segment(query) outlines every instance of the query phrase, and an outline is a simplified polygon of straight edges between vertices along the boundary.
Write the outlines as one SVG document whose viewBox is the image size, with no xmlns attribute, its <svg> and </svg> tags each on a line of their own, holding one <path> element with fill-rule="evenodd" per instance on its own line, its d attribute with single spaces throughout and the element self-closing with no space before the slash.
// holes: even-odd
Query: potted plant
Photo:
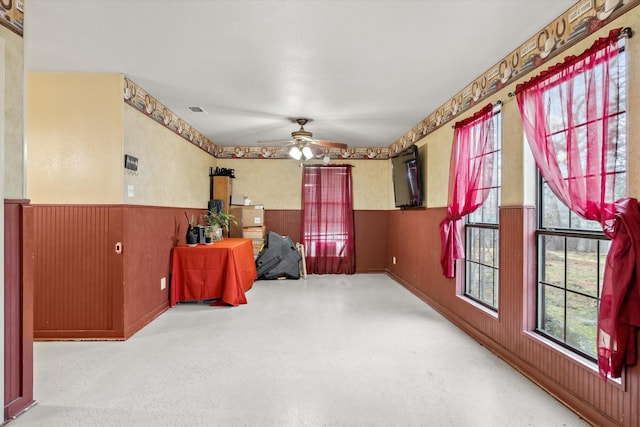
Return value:
<svg viewBox="0 0 640 427">
<path fill-rule="evenodd" d="M 216 241 L 222 240 L 224 232 L 229 230 L 230 224 L 232 221 L 236 225 L 235 217 L 231 214 L 225 213 L 224 211 L 220 211 L 213 209 L 202 215 L 202 219 L 205 224 L 209 226 L 213 229 L 213 240 Z"/>
</svg>

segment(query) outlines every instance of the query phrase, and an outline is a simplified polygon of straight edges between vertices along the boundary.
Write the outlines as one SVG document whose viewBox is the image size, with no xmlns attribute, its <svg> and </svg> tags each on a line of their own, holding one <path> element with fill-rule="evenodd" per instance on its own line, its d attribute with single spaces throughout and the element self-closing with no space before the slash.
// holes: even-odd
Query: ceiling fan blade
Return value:
<svg viewBox="0 0 640 427">
<path fill-rule="evenodd" d="M 302 142 L 310 143 L 314 143 L 316 140 L 310 137 L 304 136 L 296 136 L 296 138 L 295 139 Z"/>
<path fill-rule="evenodd" d="M 341 149 L 345 149 L 348 147 L 347 144 L 338 142 L 321 140 L 313 140 L 312 143 L 316 145 L 333 148 Z"/>
<path fill-rule="evenodd" d="M 309 146 L 311 149 L 314 157 L 319 158 L 323 157 L 325 155 L 325 151 L 319 146 L 315 145 L 311 145 Z"/>
<path fill-rule="evenodd" d="M 300 129 L 291 133 L 292 139 L 264 140 L 258 140 L 257 143 L 278 144 L 286 143 L 289 145 L 298 145 L 299 147 L 306 146 L 316 146 L 339 149 L 344 149 L 348 148 L 347 144 L 338 142 L 323 140 L 318 140 L 313 138 L 313 134 L 310 132 L 305 130 L 303 126 L 313 119 L 306 118 L 290 118 L 291 121 L 300 125 Z"/>
<path fill-rule="evenodd" d="M 273 140 L 258 140 L 257 143 L 272 144 L 277 144 L 290 143 L 295 142 L 294 140 L 290 139 L 275 139 Z"/>
</svg>

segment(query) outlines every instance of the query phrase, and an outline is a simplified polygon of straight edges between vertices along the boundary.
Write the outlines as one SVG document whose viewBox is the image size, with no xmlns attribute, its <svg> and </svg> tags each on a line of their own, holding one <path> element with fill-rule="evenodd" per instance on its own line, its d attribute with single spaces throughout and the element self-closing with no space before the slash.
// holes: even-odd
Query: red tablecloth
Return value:
<svg viewBox="0 0 640 427">
<path fill-rule="evenodd" d="M 251 239 L 235 238 L 227 238 L 211 245 L 198 245 L 194 247 L 180 246 L 173 248 L 172 261 L 172 274 L 170 292 L 170 304 L 172 308 L 179 301 L 221 299 L 224 303 L 234 306 L 247 303 L 245 292 L 250 289 L 257 276 Z"/>
</svg>

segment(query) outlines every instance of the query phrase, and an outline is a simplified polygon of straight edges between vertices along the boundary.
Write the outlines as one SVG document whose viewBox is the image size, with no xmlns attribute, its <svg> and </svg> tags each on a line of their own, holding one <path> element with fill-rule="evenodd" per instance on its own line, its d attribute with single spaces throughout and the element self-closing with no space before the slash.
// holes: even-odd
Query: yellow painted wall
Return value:
<svg viewBox="0 0 640 427">
<path fill-rule="evenodd" d="M 519 110 L 515 98 L 507 96 L 509 92 L 513 92 L 516 85 L 525 81 L 556 63 L 561 62 L 567 55 L 578 55 L 591 46 L 596 38 L 606 36 L 611 29 L 628 26 L 635 29 L 640 27 L 640 8 L 634 8 L 616 21 L 601 29 L 586 40 L 582 41 L 547 64 L 505 87 L 480 105 L 456 119 L 458 121 L 470 116 L 489 102 L 502 101 L 502 197 L 501 206 L 520 205 L 531 205 L 535 203 L 536 170 L 529 147 L 524 141 L 523 132 Z M 629 60 L 628 67 L 629 76 L 627 121 L 628 125 L 627 179 L 628 185 L 628 195 L 636 198 L 640 196 L 640 174 L 636 171 L 640 161 L 640 148 L 636 135 L 640 135 L 640 120 L 634 120 L 640 113 L 640 75 L 636 72 L 640 67 L 640 41 L 636 36 L 627 40 L 628 56 Z M 428 156 L 427 163 L 427 194 L 426 198 L 428 207 L 443 207 L 447 205 L 447 193 L 450 158 L 453 139 L 452 121 L 422 139 L 418 144 L 426 144 Z M 452 88 L 452 92 L 460 88 Z"/>
<path fill-rule="evenodd" d="M 453 130 L 451 126 L 445 125 L 440 128 L 419 141 L 420 144 L 426 144 L 427 154 L 427 185 L 427 189 L 425 197 L 426 201 L 426 206 L 430 208 L 446 206 L 447 202 L 448 186 L 449 160 L 451 153 L 451 143 L 453 136 Z"/>
<path fill-rule="evenodd" d="M 500 93 L 505 97 L 501 111 L 502 131 L 502 160 L 501 205 L 506 206 L 535 205 L 535 164 L 530 151 L 524 139 L 521 117 L 514 98 L 509 98 L 507 94 L 515 89 L 515 85 L 511 85 Z"/>
<path fill-rule="evenodd" d="M 3 124 L 0 128 L 3 134 L 4 156 L 3 172 L 4 176 L 4 197 L 10 199 L 21 199 L 24 195 L 23 127 L 24 91 L 23 65 L 24 61 L 23 49 L 24 43 L 22 38 L 4 26 L 0 26 L 0 37 L 4 42 L 4 48 L 5 54 L 2 62 L 4 78 L 4 90 L 2 94 L 4 106 Z"/>
<path fill-rule="evenodd" d="M 354 209 L 361 210 L 385 210 L 394 208 L 393 186 L 393 182 L 391 174 L 391 162 L 379 160 L 357 160 L 344 163 L 354 164 L 353 175 Z"/>
<path fill-rule="evenodd" d="M 26 143 L 27 149 L 27 197 L 35 204 L 122 204 L 123 153 L 122 149 L 123 81 L 121 74 L 45 73 L 29 73 L 27 77 Z"/>
<path fill-rule="evenodd" d="M 301 209 L 301 193 L 302 169 L 298 161 L 285 159 L 218 159 L 217 166 L 234 169 L 236 178 L 233 182 L 233 194 L 243 195 L 251 199 L 251 204 L 263 204 L 266 209 Z M 347 161 L 331 160 L 336 164 L 351 164 L 355 166 L 352 171 L 354 202 L 354 210 L 385 210 L 393 208 L 393 194 L 390 162 L 378 160 L 353 160 Z"/>
<path fill-rule="evenodd" d="M 215 164 L 215 158 L 160 124 L 121 101 L 124 109 L 123 121 L 124 131 L 124 153 L 139 158 L 137 175 L 124 171 L 123 199 L 126 204 L 196 208 L 206 208 L 209 197 L 209 168 Z M 128 197 L 129 186 L 133 186 L 133 197 Z"/>
</svg>

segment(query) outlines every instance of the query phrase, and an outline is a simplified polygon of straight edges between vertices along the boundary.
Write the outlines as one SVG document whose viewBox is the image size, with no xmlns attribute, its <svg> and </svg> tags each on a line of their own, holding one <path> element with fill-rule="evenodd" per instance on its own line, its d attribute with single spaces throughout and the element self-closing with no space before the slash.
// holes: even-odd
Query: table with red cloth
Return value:
<svg viewBox="0 0 640 427">
<path fill-rule="evenodd" d="M 234 306 L 247 303 L 245 292 L 250 289 L 257 276 L 251 239 L 237 238 L 226 238 L 211 245 L 183 246 L 174 247 L 172 255 L 172 274 L 170 292 L 170 304 L 172 308 L 178 301 L 186 301 L 219 299 L 226 304 Z"/>
</svg>

